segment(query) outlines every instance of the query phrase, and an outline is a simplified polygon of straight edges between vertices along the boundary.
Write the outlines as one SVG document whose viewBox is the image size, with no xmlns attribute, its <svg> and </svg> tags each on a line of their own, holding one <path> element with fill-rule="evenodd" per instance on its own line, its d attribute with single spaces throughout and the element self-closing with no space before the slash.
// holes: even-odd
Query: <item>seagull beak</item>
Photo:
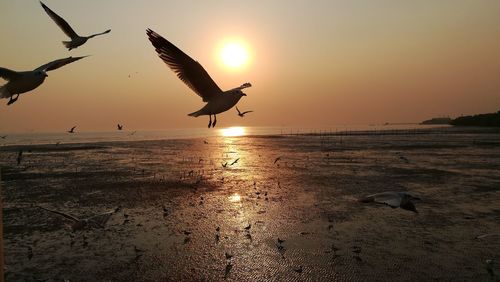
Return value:
<svg viewBox="0 0 500 282">
<path fill-rule="evenodd" d="M 49 77 L 48 76 L 45 72 L 44 75 L 45 77 Z"/>
<path fill-rule="evenodd" d="M 244 93 L 242 93 L 242 96 L 248 96 Z"/>
</svg>

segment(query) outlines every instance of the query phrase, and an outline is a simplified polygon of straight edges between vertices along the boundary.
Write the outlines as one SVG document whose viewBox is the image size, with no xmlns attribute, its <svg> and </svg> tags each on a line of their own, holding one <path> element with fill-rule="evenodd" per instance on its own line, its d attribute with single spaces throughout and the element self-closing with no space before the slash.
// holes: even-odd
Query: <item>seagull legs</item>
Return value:
<svg viewBox="0 0 500 282">
<path fill-rule="evenodd" d="M 11 96 L 8 103 L 6 104 L 9 105 L 10 105 L 17 101 L 19 97 L 19 94 L 16 94 L 16 98 L 14 100 L 13 97 L 14 95 Z"/>
<path fill-rule="evenodd" d="M 212 125 L 211 113 L 209 116 L 210 120 L 209 121 L 208 127 L 209 129 Z"/>
<path fill-rule="evenodd" d="M 217 122 L 216 116 L 214 113 L 214 121 L 212 125 L 212 127 L 216 127 L 215 126 Z"/>
</svg>

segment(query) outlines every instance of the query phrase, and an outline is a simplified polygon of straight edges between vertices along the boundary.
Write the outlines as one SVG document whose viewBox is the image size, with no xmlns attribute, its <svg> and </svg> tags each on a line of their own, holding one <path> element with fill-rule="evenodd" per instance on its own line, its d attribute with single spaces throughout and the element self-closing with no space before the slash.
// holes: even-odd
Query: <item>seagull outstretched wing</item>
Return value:
<svg viewBox="0 0 500 282">
<path fill-rule="evenodd" d="M 10 70 L 11 69 L 1 68 L 0 66 L 0 77 L 6 80 L 10 81 L 15 79 L 15 78 L 20 76 L 20 74 L 18 72 Z"/>
<path fill-rule="evenodd" d="M 43 65 L 35 69 L 36 70 L 49 71 L 54 70 L 63 66 L 70 63 L 74 62 L 83 58 L 87 57 L 88 56 L 83 56 L 81 57 L 71 57 L 55 60 L 46 64 Z"/>
<path fill-rule="evenodd" d="M 68 214 L 63 213 L 58 211 L 48 209 L 41 206 L 36 206 L 39 208 L 59 215 L 65 217 L 65 218 L 76 222 L 80 221 L 81 220 L 77 218 Z"/>
<path fill-rule="evenodd" d="M 46 12 L 51 18 L 61 29 L 67 36 L 73 39 L 79 37 L 78 35 L 65 20 L 54 12 L 43 3 L 41 1 L 40 3 Z"/>
<path fill-rule="evenodd" d="M 369 201 L 371 200 L 371 201 L 382 204 L 385 204 L 391 207 L 395 208 L 400 206 L 401 204 L 401 200 L 402 200 L 399 194 L 394 192 L 381 192 L 383 193 L 378 193 L 371 195 L 367 196 L 365 199 Z"/>
<path fill-rule="evenodd" d="M 184 83 L 203 99 L 205 103 L 220 95 L 222 95 L 222 91 L 202 66 L 170 42 L 155 32 L 148 28 L 147 33 L 149 39 L 155 48 L 159 56 L 177 75 Z"/>
</svg>

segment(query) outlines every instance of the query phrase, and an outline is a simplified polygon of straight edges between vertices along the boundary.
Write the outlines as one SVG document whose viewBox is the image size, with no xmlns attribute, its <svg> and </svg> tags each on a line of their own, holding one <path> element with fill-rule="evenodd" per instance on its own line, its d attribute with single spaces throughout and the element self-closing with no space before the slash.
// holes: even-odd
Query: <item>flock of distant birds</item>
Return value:
<svg viewBox="0 0 500 282">
<path fill-rule="evenodd" d="M 200 63 L 194 60 L 177 47 L 151 29 L 147 29 L 146 33 L 149 39 L 159 56 L 164 62 L 178 77 L 182 81 L 193 91 L 202 98 L 206 105 L 199 110 L 187 115 L 196 117 L 204 115 L 209 115 L 209 121 L 208 128 L 216 126 L 217 120 L 217 115 L 230 109 L 236 105 L 242 97 L 247 95 L 241 90 L 253 86 L 249 83 L 245 83 L 238 87 L 223 92 L 220 87 L 215 83 L 206 70 L 202 67 Z M 71 57 L 55 60 L 29 71 L 16 71 L 0 67 L 0 77 L 8 81 L 6 84 L 0 87 L 0 98 L 10 99 L 6 105 L 11 105 L 18 100 L 20 95 L 35 89 L 42 84 L 47 76 L 47 72 L 57 69 L 65 65 L 79 60 L 87 56 L 80 57 Z M 103 32 L 87 36 L 79 36 L 68 23 L 68 22 L 49 8 L 44 3 L 40 2 L 41 6 L 48 15 L 71 40 L 62 42 L 64 46 L 70 50 L 77 48 L 85 43 L 93 37 L 110 33 L 110 29 Z M 238 116 L 242 117 L 251 111 L 242 112 L 238 109 Z M 212 115 L 214 119 L 212 122 Z"/>
</svg>

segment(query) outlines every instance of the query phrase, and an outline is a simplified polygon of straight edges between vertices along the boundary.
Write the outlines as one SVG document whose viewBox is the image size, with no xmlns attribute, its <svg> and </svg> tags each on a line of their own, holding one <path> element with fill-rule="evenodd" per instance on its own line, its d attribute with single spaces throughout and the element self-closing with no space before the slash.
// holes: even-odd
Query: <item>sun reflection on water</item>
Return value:
<svg viewBox="0 0 500 282">
<path fill-rule="evenodd" d="M 246 135 L 246 131 L 245 127 L 231 127 L 227 128 L 224 128 L 219 130 L 221 135 L 225 137 L 235 137 L 242 136 Z"/>
</svg>

